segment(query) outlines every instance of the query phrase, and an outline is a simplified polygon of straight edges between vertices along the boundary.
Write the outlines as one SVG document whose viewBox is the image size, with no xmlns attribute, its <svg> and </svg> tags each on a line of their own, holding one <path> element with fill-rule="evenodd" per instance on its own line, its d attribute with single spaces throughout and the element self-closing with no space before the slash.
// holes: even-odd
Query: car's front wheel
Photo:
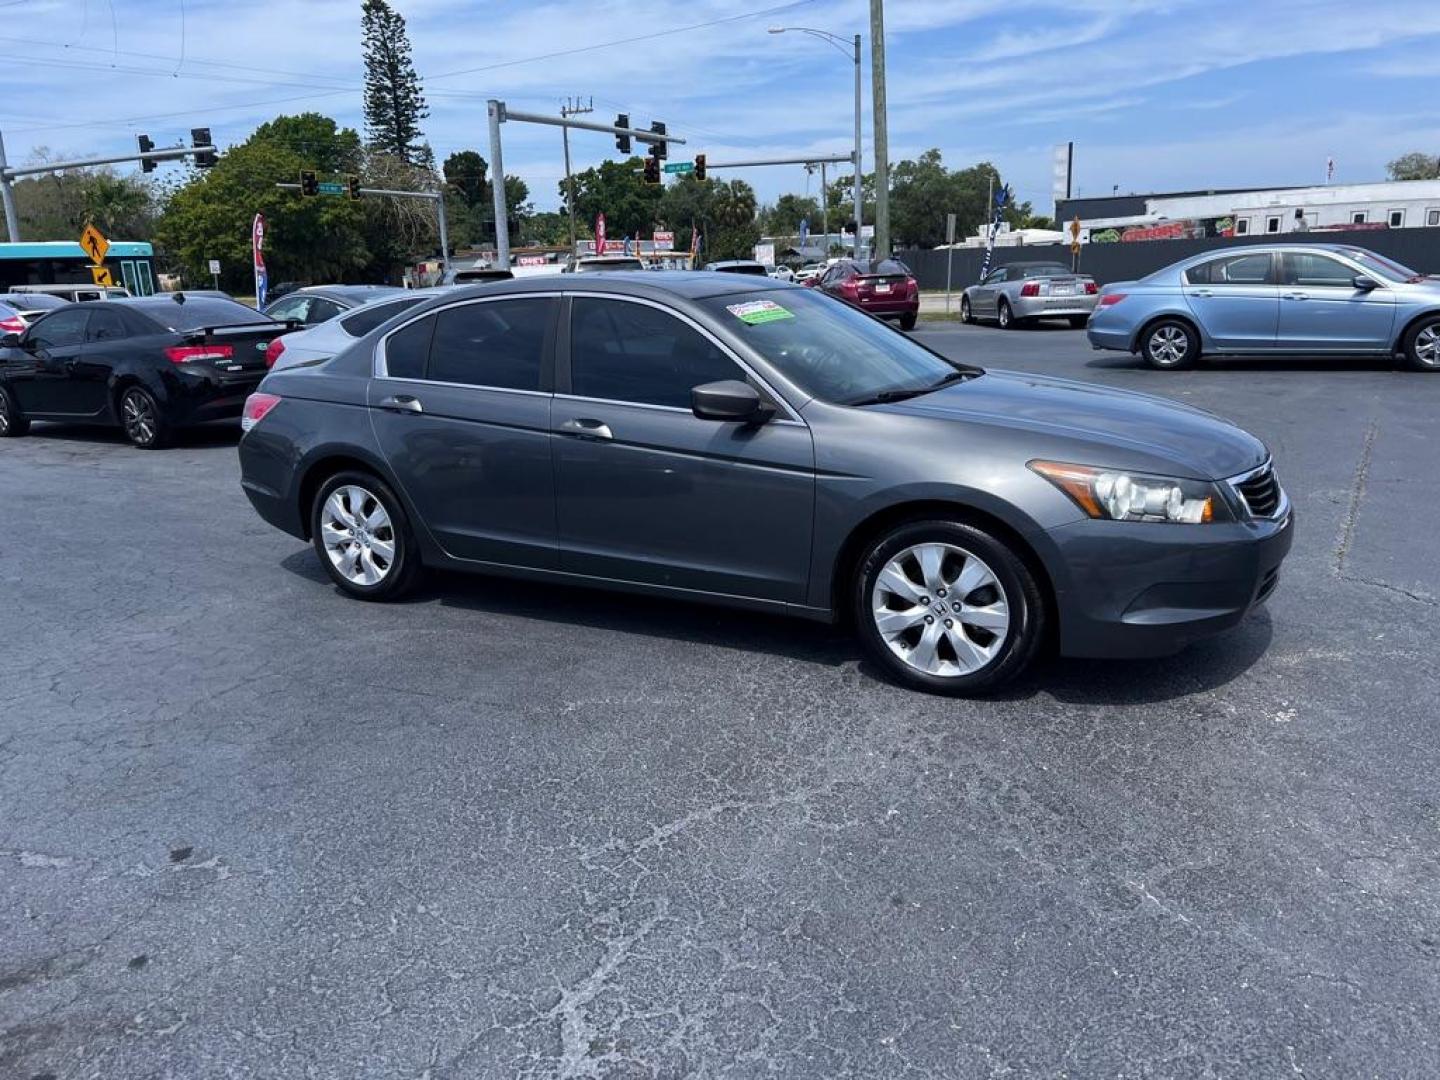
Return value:
<svg viewBox="0 0 1440 1080">
<path fill-rule="evenodd" d="M 1003 542 L 983 529 L 956 521 L 930 520 L 902 524 L 877 540 L 866 552 L 855 577 L 853 601 L 858 635 L 871 656 L 899 682 L 917 689 L 951 695 L 969 695 L 989 692 L 1019 674 L 1033 661 L 1044 635 L 1045 609 L 1039 586 L 1026 563 Z"/>
<path fill-rule="evenodd" d="M 1433 316 L 1420 321 L 1407 332 L 1403 344 L 1403 351 L 1408 366 L 1413 370 L 1431 372 L 1440 371 L 1440 316 Z"/>
<path fill-rule="evenodd" d="M 969 297 L 962 295 L 960 307 L 960 319 L 962 323 L 971 324 L 975 321 Z"/>
<path fill-rule="evenodd" d="M 420 569 L 418 548 L 403 507 L 388 485 L 371 474 L 346 471 L 331 477 L 318 489 L 310 512 L 313 545 L 331 579 L 349 596 L 367 600 L 391 600 L 403 595 L 417 580 Z"/>
<path fill-rule="evenodd" d="M 19 411 L 18 406 L 12 394 L 7 387 L 0 386 L 0 438 L 23 436 L 29 431 L 29 421 Z"/>
<path fill-rule="evenodd" d="M 1198 337 L 1190 326 L 1178 320 L 1164 319 L 1146 328 L 1142 341 L 1142 350 L 1145 358 L 1152 367 L 1164 370 L 1182 369 L 1193 364 L 1199 353 Z"/>
</svg>

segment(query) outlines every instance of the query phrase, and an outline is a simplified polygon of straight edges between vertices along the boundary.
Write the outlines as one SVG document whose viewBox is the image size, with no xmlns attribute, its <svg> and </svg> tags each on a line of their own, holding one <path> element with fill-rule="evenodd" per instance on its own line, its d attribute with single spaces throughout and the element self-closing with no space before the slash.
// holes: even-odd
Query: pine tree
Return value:
<svg viewBox="0 0 1440 1080">
<path fill-rule="evenodd" d="M 430 148 L 423 143 L 420 122 L 429 115 L 418 76 L 415 71 L 404 19 L 383 0 L 363 0 L 362 21 L 365 73 L 364 111 L 367 134 L 371 147 L 379 152 L 392 155 L 411 165 L 423 165 Z"/>
</svg>

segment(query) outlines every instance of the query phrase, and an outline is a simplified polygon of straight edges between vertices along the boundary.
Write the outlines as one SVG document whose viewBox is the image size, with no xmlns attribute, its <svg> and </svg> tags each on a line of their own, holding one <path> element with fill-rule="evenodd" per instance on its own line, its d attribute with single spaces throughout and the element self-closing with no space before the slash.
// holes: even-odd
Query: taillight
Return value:
<svg viewBox="0 0 1440 1080">
<path fill-rule="evenodd" d="M 266 416 L 282 400 L 279 396 L 262 392 L 251 393 L 246 400 L 243 410 L 241 421 L 242 431 L 248 432 Z"/>
<path fill-rule="evenodd" d="M 1039 295 L 1039 282 L 1032 281 L 1024 284 L 1021 289 L 1019 295 L 1023 297 L 1035 297 Z"/>
<path fill-rule="evenodd" d="M 0 320 L 0 332 L 7 333 L 22 333 L 26 328 L 25 322 L 18 317 L 8 317 Z"/>
<path fill-rule="evenodd" d="M 848 298 L 857 298 L 859 289 L 857 280 L 853 279 L 849 279 L 840 283 L 839 289 L 842 294 Z"/>
<path fill-rule="evenodd" d="M 284 342 L 283 338 L 277 337 L 268 344 L 265 354 L 265 363 L 267 368 L 273 368 L 285 348 Z"/>
<path fill-rule="evenodd" d="M 910 277 L 906 279 L 906 292 L 907 296 L 914 294 L 918 294 L 918 284 L 915 278 Z"/>
<path fill-rule="evenodd" d="M 1087 295 L 1095 295 L 1099 290 L 1098 284 L 1093 281 L 1088 281 L 1084 283 L 1084 290 Z"/>
<path fill-rule="evenodd" d="M 1104 307 L 1112 306 L 1120 302 L 1125 299 L 1127 294 L 1121 293 L 1108 293 L 1101 296 L 1098 302 L 1099 306 Z"/>
<path fill-rule="evenodd" d="M 229 359 L 233 358 L 233 347 L 229 345 L 201 345 L 199 346 L 172 346 L 165 349 L 166 356 L 172 363 L 183 364 L 199 361 Z"/>
</svg>

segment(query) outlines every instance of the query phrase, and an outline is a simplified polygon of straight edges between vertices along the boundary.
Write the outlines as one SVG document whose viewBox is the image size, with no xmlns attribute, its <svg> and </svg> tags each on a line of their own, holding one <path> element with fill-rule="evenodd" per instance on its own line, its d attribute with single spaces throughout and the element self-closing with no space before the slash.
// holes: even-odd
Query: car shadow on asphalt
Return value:
<svg viewBox="0 0 1440 1080">
<path fill-rule="evenodd" d="M 1194 367 L 1185 369 L 1186 373 L 1238 371 L 1316 373 L 1339 372 L 1406 372 L 1398 360 L 1384 357 L 1326 356 L 1257 356 L 1202 357 Z M 1125 370 L 1151 370 L 1150 365 L 1135 355 L 1114 352 L 1099 354 L 1087 360 L 1084 366 L 1094 369 Z M 1169 373 L 1155 372 L 1160 375 Z"/>
<path fill-rule="evenodd" d="M 128 442 L 120 428 L 100 425 L 87 425 L 42 421 L 35 421 L 26 438 L 86 443 L 96 445 L 129 446 Z M 170 442 L 157 453 L 170 448 L 200 448 L 222 446 L 236 446 L 242 433 L 237 420 L 216 422 L 181 428 L 174 431 Z"/>
<path fill-rule="evenodd" d="M 464 610 L 534 619 L 777 656 L 838 669 L 853 664 L 871 681 L 903 695 L 911 692 L 894 684 L 878 665 L 866 658 L 848 629 L 788 617 L 674 600 L 433 570 L 403 604 L 435 603 Z M 1274 634 L 1268 612 L 1263 607 L 1226 635 L 1199 642 L 1173 657 L 1108 662 L 1043 656 L 1029 672 L 991 696 L 998 701 L 1024 701 L 1049 697 L 1071 705 L 1135 705 L 1168 701 L 1218 689 L 1242 675 L 1264 655 Z M 292 573 L 320 584 L 332 584 L 311 549 L 286 557 L 280 564 Z"/>
</svg>

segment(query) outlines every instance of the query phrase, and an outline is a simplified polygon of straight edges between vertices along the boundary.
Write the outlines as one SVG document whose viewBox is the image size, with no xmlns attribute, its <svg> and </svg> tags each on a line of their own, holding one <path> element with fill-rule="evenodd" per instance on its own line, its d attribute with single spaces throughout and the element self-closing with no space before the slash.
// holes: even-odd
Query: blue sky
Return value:
<svg viewBox="0 0 1440 1080">
<path fill-rule="evenodd" d="M 1439 0 L 886 0 L 891 160 L 938 147 L 952 166 L 991 159 L 1024 199 L 1049 212 L 1051 147 L 1074 139 L 1078 193 L 1320 182 L 1327 155 L 1336 158 L 1336 181 L 1381 180 L 1386 160 L 1413 148 L 1440 153 Z M 519 109 L 554 113 L 567 95 L 593 96 L 599 118 L 627 109 L 635 123 L 661 118 L 690 141 L 675 157 L 706 151 L 711 160 L 848 152 L 851 144 L 852 65 L 829 45 L 802 35 L 769 36 L 767 25 L 812 26 L 844 36 L 865 33 L 865 154 L 870 169 L 868 0 L 813 0 L 785 5 L 776 0 L 394 0 L 406 17 L 432 112 L 425 129 L 440 158 L 458 148 L 488 149 L 484 99 L 497 95 Z M 44 146 L 57 155 L 86 156 L 130 148 L 138 131 L 167 146 L 206 124 L 222 145 L 243 139 L 256 124 L 281 112 L 320 111 L 360 127 L 360 0 L 0 0 L 6 62 L 0 68 L 0 124 L 12 165 Z M 563 171 L 559 131 L 512 124 L 505 127 L 505 170 L 526 179 L 537 207 L 554 208 Z M 818 188 L 799 166 L 740 171 L 764 199 Z M 614 154 L 609 136 L 578 133 L 571 144 L 577 169 Z M 723 24 L 604 49 L 590 46 L 720 19 Z"/>
</svg>

